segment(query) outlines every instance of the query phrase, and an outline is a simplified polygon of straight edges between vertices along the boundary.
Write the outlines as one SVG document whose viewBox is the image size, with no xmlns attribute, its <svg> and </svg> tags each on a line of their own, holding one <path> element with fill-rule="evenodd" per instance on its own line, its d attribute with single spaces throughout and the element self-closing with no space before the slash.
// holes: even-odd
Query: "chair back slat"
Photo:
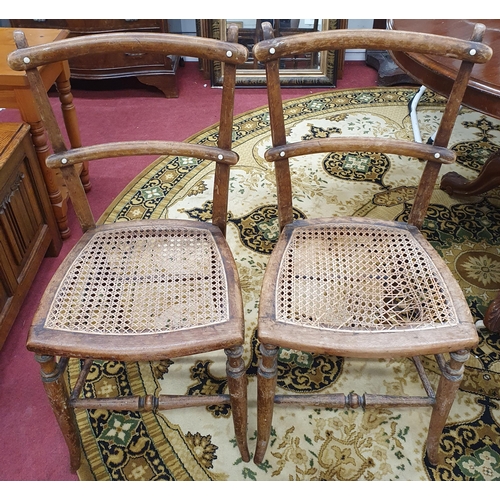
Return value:
<svg viewBox="0 0 500 500">
<path fill-rule="evenodd" d="M 293 221 L 292 189 L 288 157 L 298 154 L 311 154 L 315 151 L 348 151 L 349 139 L 319 139 L 317 145 L 305 144 L 286 145 L 286 135 L 280 84 L 279 65 L 280 58 L 317 51 L 358 48 L 428 54 L 454 58 L 462 61 L 447 102 L 434 144 L 438 149 L 447 147 L 474 64 L 487 62 L 492 56 L 492 49 L 481 42 L 486 29 L 483 24 L 476 23 L 470 41 L 443 36 L 409 32 L 382 30 L 338 30 L 318 32 L 274 38 L 274 32 L 270 23 L 262 23 L 264 40 L 254 45 L 253 52 L 257 60 L 265 63 L 273 150 L 267 151 L 267 158 L 274 162 L 277 187 L 279 224 L 281 229 Z M 389 152 L 427 160 L 418 188 L 416 197 L 409 216 L 409 223 L 421 228 L 442 163 L 453 162 L 454 153 L 446 149 L 426 150 L 416 145 L 407 144 L 403 141 L 394 142 L 381 138 L 377 140 L 352 142 L 352 152 L 371 148 L 384 153 L 384 140 Z"/>
<path fill-rule="evenodd" d="M 234 106 L 234 99 L 236 79 L 236 64 L 230 64 L 226 63 L 224 66 L 224 76 L 222 92 L 218 142 L 219 148 L 230 150 L 232 142 Z M 230 171 L 228 163 L 217 162 L 214 183 L 212 218 L 212 223 L 220 228 L 223 234 L 226 234 Z M 238 41 L 238 28 L 234 25 L 229 25 L 227 35 L 228 42 L 235 43 Z"/>
<path fill-rule="evenodd" d="M 468 60 L 463 60 L 461 64 L 455 79 L 434 140 L 434 144 L 438 146 L 447 147 L 449 142 L 472 71 L 475 63 Z M 440 172 L 441 164 L 430 160 L 426 165 L 423 172 L 409 217 L 409 223 L 417 227 L 421 228 L 429 205 L 433 190 Z M 472 42 L 482 42 L 486 27 L 482 24 L 475 24 L 471 38 Z"/>
<path fill-rule="evenodd" d="M 247 60 L 248 50 L 238 42 L 238 28 L 234 25 L 229 25 L 227 41 L 181 35 L 150 33 L 112 33 L 72 38 L 30 47 L 22 30 L 13 32 L 17 50 L 9 54 L 8 62 L 13 69 L 26 72 L 27 77 L 54 152 L 46 161 L 48 167 L 60 169 L 67 186 L 69 194 L 83 230 L 95 227 L 95 221 L 75 165 L 85 161 L 131 155 L 165 155 L 184 156 L 216 162 L 213 201 L 213 212 L 212 223 L 218 226 L 224 235 L 226 231 L 230 165 L 236 164 L 239 156 L 231 150 L 236 72 L 236 66 Z M 217 147 L 169 141 L 135 141 L 106 143 L 68 149 L 53 110 L 39 71 L 39 67 L 51 63 L 68 60 L 82 55 L 110 53 L 116 52 L 147 52 L 220 61 L 224 66 L 224 73 Z"/>
<path fill-rule="evenodd" d="M 270 117 L 272 142 L 273 146 L 281 146 L 286 144 L 286 135 L 283 111 L 283 107 L 279 74 L 279 59 L 271 59 L 265 65 L 269 112 Z M 280 159 L 275 161 L 275 171 L 278 205 L 278 218 L 280 231 L 288 224 L 294 221 L 292 199 L 292 188 L 289 163 L 288 159 Z M 274 31 L 272 25 L 265 21 L 262 25 L 262 30 L 264 41 L 258 43 L 263 43 L 268 40 L 272 40 L 274 36 Z M 254 46 L 254 53 L 257 58 L 258 44 Z"/>
</svg>

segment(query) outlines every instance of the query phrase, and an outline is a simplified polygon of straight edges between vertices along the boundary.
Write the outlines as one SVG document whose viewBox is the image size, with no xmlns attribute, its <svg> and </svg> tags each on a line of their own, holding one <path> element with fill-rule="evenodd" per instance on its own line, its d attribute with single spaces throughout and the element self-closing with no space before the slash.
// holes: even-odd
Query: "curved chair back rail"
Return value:
<svg viewBox="0 0 500 500">
<path fill-rule="evenodd" d="M 238 154 L 232 151 L 214 147 L 187 143 L 168 141 L 130 141 L 122 142 L 108 143 L 104 145 L 87 146 L 76 149 L 70 149 L 64 152 L 51 155 L 47 158 L 46 163 L 49 168 L 62 168 L 86 161 L 127 156 L 153 155 L 170 156 L 182 156 L 218 162 L 229 165 L 235 165 L 239 158 Z"/>
<path fill-rule="evenodd" d="M 373 138 L 364 138 L 334 137 L 332 138 L 316 139 L 301 141 L 271 148 L 264 153 L 265 159 L 270 162 L 293 157 L 325 152 L 347 152 L 356 151 L 402 155 L 428 161 L 436 161 L 445 164 L 455 163 L 456 155 L 452 150 L 446 148 L 400 140 Z"/>
<path fill-rule="evenodd" d="M 20 49 L 10 54 L 7 61 L 13 70 L 25 70 L 50 63 L 91 53 L 98 54 L 117 52 L 151 52 L 214 60 L 236 64 L 242 63 L 247 60 L 248 52 L 244 46 L 213 39 L 165 33 L 106 33 L 72 38 Z M 13 33 L 16 40 L 23 36 L 21 31 Z"/>
<path fill-rule="evenodd" d="M 477 41 L 469 41 L 436 35 L 402 31 L 394 31 L 370 29 L 351 29 L 347 30 L 324 31 L 309 33 L 307 39 L 300 35 L 294 35 L 261 41 L 254 48 L 254 55 L 259 61 L 264 62 L 280 58 L 285 54 L 289 56 L 316 51 L 344 49 L 373 49 L 432 54 L 445 56 L 477 63 L 487 62 L 492 56 L 493 52 L 489 46 Z M 477 30 L 486 30 L 484 25 L 478 23 Z"/>
</svg>

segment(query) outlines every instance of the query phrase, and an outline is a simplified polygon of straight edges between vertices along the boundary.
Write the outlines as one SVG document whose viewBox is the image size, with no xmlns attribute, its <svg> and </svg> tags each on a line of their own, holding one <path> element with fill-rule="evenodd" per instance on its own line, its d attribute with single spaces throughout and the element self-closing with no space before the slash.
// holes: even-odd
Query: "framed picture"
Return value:
<svg viewBox="0 0 500 500">
<path fill-rule="evenodd" d="M 239 41 L 249 49 L 249 60 L 244 64 L 237 68 L 236 83 L 238 87 L 246 86 L 265 87 L 265 71 L 263 66 L 253 58 L 252 51 L 253 45 L 262 39 L 261 23 L 267 21 L 272 24 L 276 37 L 285 36 L 301 33 L 346 28 L 348 20 L 314 19 L 214 19 L 210 20 L 198 20 L 197 29 L 200 36 L 225 40 L 228 24 L 236 24 L 239 28 Z M 344 51 L 324 51 L 320 52 L 301 54 L 295 57 L 281 60 L 281 86 L 320 87 L 335 87 L 339 72 L 343 69 Z M 207 78 L 210 78 L 212 86 L 217 87 L 221 86 L 223 78 L 223 63 L 203 61 L 201 65 Z"/>
</svg>

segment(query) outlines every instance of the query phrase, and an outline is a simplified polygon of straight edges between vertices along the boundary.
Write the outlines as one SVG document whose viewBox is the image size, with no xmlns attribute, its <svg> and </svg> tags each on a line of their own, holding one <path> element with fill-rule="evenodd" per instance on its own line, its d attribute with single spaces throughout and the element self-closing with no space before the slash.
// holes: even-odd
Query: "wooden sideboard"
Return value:
<svg viewBox="0 0 500 500">
<path fill-rule="evenodd" d="M 94 56 L 90 55 L 76 58 L 69 61 L 72 78 L 86 80 L 99 80 L 130 77 L 135 77 L 142 83 L 153 86 L 161 90 L 167 98 L 173 98 L 178 97 L 176 74 L 179 63 L 179 56 L 163 56 L 159 54 L 137 53 L 117 53 Z M 113 20 L 89 19 L 85 20 L 71 19 L 60 20 L 40 19 L 33 20 L 24 19 L 20 20 L 10 20 L 11 26 L 21 28 L 49 28 L 68 29 L 71 37 L 101 33 L 124 32 L 128 31 L 165 33 L 169 31 L 167 20 L 128 19 L 120 20 Z"/>
<path fill-rule="evenodd" d="M 29 132 L 30 127 L 22 123 L 0 123 L 0 349 L 3 344 L 27 294 L 45 255 L 57 256 L 61 248 L 62 241 Z"/>
</svg>

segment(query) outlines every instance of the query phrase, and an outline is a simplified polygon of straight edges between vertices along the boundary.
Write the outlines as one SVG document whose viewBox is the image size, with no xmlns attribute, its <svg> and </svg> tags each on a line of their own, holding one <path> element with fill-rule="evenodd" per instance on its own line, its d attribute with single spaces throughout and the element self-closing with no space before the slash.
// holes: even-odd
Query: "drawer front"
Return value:
<svg viewBox="0 0 500 500">
<path fill-rule="evenodd" d="M 71 73 L 73 77 L 110 77 L 128 73 L 134 73 L 167 70 L 171 68 L 171 61 L 169 57 L 159 54 L 138 52 L 136 53 L 119 53 L 103 54 L 96 56 L 84 56 L 76 58 L 70 60 Z"/>
<path fill-rule="evenodd" d="M 96 19 L 80 20 L 76 19 L 60 20 L 40 19 L 36 20 L 25 19 L 21 20 L 10 20 L 11 27 L 32 28 L 50 28 L 67 29 L 71 31 L 71 36 L 97 33 L 101 33 L 119 31 L 156 31 L 160 32 L 166 29 L 167 24 L 165 20 L 147 20 L 143 19 L 113 20 L 102 20 Z"/>
<path fill-rule="evenodd" d="M 142 31 L 161 32 L 163 27 L 163 20 L 155 20 L 131 19 L 129 20 L 68 20 L 68 29 L 70 29 L 72 35 L 81 35 L 95 33 L 100 33 L 128 31 Z"/>
<path fill-rule="evenodd" d="M 24 272 L 39 237 L 45 226 L 43 214 L 35 185 L 31 176 L 26 157 L 9 176 L 5 179 L 0 200 L 0 236 L 4 253 L 9 264 L 5 271 L 8 282 L 12 285 L 22 282 Z"/>
<path fill-rule="evenodd" d="M 169 57 L 158 54 L 134 53 L 113 53 L 93 56 L 83 56 L 69 60 L 72 78 L 93 79 L 122 77 L 167 71 L 172 70 L 172 63 Z M 133 19 L 121 20 L 102 20 L 96 19 L 80 20 L 76 19 L 60 20 L 39 19 L 37 20 L 10 20 L 11 26 L 23 28 L 57 28 L 70 30 L 70 37 L 102 33 L 125 32 L 134 31 L 164 33 L 168 31 L 168 20 Z"/>
</svg>

